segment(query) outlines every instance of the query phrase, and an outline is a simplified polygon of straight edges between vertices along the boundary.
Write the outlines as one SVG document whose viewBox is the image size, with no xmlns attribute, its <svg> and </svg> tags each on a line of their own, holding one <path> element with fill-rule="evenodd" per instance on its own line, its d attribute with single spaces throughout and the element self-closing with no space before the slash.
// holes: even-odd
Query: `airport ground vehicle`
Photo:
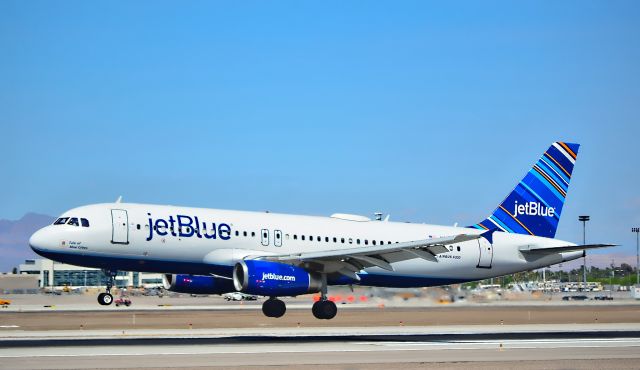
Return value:
<svg viewBox="0 0 640 370">
<path fill-rule="evenodd" d="M 244 294 L 239 292 L 231 292 L 233 293 L 228 293 L 223 295 L 224 299 L 228 301 L 241 301 L 245 300 L 248 301 L 252 301 L 257 300 L 257 296 L 253 295 Z"/>
<path fill-rule="evenodd" d="M 11 300 L 0 298 L 0 306 L 7 306 L 11 304 Z"/>
<path fill-rule="evenodd" d="M 123 305 L 128 307 L 129 306 L 133 303 L 131 301 L 128 297 L 120 296 L 120 297 L 116 299 L 114 303 L 115 303 L 116 306 L 120 306 Z"/>
</svg>

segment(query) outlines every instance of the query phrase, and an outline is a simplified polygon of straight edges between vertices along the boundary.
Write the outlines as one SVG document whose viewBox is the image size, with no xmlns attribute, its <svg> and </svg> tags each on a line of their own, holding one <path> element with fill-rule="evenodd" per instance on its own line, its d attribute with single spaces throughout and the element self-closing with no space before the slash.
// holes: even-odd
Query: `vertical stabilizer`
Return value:
<svg viewBox="0 0 640 370">
<path fill-rule="evenodd" d="M 553 238 L 555 235 L 580 145 L 571 143 L 555 142 L 548 149 L 515 188 L 489 217 L 481 222 L 471 227 L 487 230 L 496 229 L 506 232 L 533 235 Z"/>
</svg>

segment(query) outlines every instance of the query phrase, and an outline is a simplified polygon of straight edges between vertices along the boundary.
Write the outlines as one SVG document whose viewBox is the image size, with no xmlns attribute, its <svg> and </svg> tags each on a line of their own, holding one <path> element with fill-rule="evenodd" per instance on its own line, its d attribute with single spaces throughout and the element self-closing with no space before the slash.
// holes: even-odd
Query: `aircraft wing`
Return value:
<svg viewBox="0 0 640 370">
<path fill-rule="evenodd" d="M 255 259 L 262 259 L 299 265 L 303 264 L 312 270 L 327 271 L 327 266 L 331 266 L 329 269 L 359 281 L 356 272 L 368 267 L 376 266 L 393 272 L 391 263 L 410 259 L 419 258 L 438 263 L 436 255 L 450 251 L 446 245 L 478 239 L 485 234 L 460 234 L 450 236 L 398 243 L 319 251 L 296 253 L 284 255 L 275 255 L 251 257 Z"/>
<path fill-rule="evenodd" d="M 613 244 L 587 244 L 585 245 L 564 246 L 554 247 L 541 247 L 533 245 L 520 246 L 519 250 L 524 253 L 537 253 L 546 254 L 568 252 L 576 251 L 580 251 L 588 249 L 603 248 L 617 246 Z"/>
</svg>

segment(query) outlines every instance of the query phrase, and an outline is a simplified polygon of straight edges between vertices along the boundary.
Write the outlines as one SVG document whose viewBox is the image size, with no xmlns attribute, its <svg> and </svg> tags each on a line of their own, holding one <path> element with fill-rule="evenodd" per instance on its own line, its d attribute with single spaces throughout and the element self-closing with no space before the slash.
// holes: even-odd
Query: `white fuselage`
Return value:
<svg viewBox="0 0 640 370">
<path fill-rule="evenodd" d="M 90 226 L 62 224 L 47 226 L 33 235 L 29 243 L 37 253 L 58 261 L 108 270 L 145 271 L 163 273 L 231 276 L 233 267 L 236 262 L 252 255 L 277 255 L 353 248 L 360 246 L 412 241 L 458 234 L 481 234 L 479 229 L 368 220 L 362 217 L 318 217 L 257 212 L 251 212 L 126 203 L 109 203 L 84 206 L 67 211 L 59 217 L 85 218 Z M 437 255 L 437 262 L 418 258 L 390 262 L 394 271 L 388 271 L 378 267 L 367 268 L 359 272 L 359 284 L 394 287 L 431 286 L 483 279 L 547 266 L 582 256 L 582 251 L 540 255 L 534 258 L 519 251 L 524 246 L 553 247 L 575 245 L 566 241 L 525 235 L 495 232 L 492 245 L 482 238 L 447 246 L 450 252 Z M 346 281 L 336 280 L 331 284 L 340 284 Z"/>
</svg>

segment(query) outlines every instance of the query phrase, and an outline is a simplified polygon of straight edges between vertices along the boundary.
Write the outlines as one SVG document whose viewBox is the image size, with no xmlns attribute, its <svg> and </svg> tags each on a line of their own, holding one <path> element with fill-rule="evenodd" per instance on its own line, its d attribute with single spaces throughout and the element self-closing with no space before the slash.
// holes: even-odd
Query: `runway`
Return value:
<svg viewBox="0 0 640 370">
<path fill-rule="evenodd" d="M 257 304 L 245 306 L 241 309 L 236 309 L 232 306 L 225 309 L 209 310 L 205 308 L 189 310 L 139 310 L 135 309 L 119 310 L 110 309 L 96 310 L 94 303 L 89 310 L 74 311 L 51 309 L 44 311 L 28 311 L 24 312 L 8 311 L 0 312 L 0 335 L 7 328 L 14 328 L 27 331 L 120 329 L 121 330 L 144 329 L 206 329 L 280 327 L 354 327 L 403 326 L 478 325 L 556 324 L 625 323 L 640 323 L 640 305 L 595 305 L 497 306 L 493 305 L 461 306 L 448 305 L 436 307 L 391 307 L 377 308 L 341 307 L 336 317 L 331 320 L 316 320 L 310 312 L 310 304 L 298 309 L 289 309 L 282 318 L 275 319 L 265 317 Z"/>
<path fill-rule="evenodd" d="M 534 368 L 636 368 L 640 357 L 640 324 L 582 324 L 578 325 L 508 325 L 478 326 L 331 328 L 273 328 L 178 330 L 147 330 L 119 331 L 115 330 L 31 332 L 11 331 L 0 341 L 0 369 L 22 369 L 45 368 L 53 369 L 108 368 L 167 368 L 230 367 L 243 368 L 273 366 L 289 368 L 347 368 L 351 369 L 428 368 L 428 364 L 440 368 L 526 368 L 530 366 Z"/>
<path fill-rule="evenodd" d="M 640 304 L 567 305 L 563 304 L 505 306 L 489 305 L 410 307 L 350 307 L 341 311 L 334 320 L 316 320 L 306 306 L 292 309 L 281 319 L 263 317 L 257 304 L 243 307 L 211 310 L 205 307 L 182 310 L 109 309 L 97 311 L 92 305 L 80 310 L 11 310 L 0 312 L 0 369 L 161 368 L 197 368 L 210 367 L 248 369 L 264 367 L 322 369 L 336 368 L 377 370 L 425 368 L 452 369 L 538 369 L 598 369 L 603 368 L 636 369 L 640 360 Z"/>
</svg>

